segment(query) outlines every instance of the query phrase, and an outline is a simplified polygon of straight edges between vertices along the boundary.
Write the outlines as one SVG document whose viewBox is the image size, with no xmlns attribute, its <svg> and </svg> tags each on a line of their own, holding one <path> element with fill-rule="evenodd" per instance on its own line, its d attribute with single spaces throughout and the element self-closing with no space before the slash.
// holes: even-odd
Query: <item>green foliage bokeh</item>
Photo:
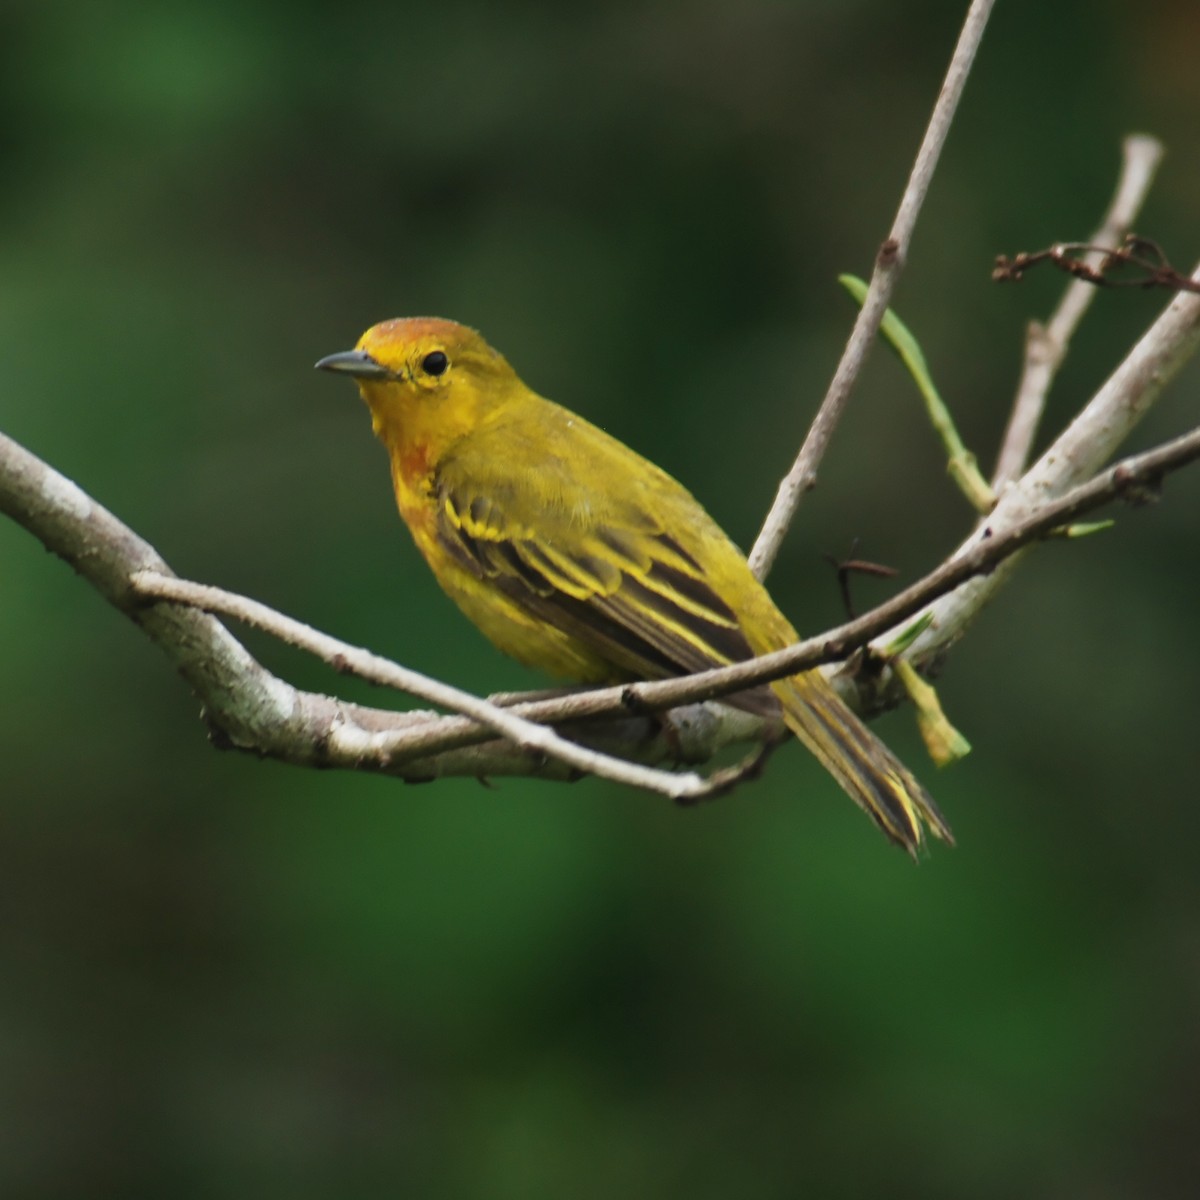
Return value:
<svg viewBox="0 0 1200 1200">
<path fill-rule="evenodd" d="M 695 812 L 599 783 L 423 786 L 288 768 L 208 748 L 193 700 L 154 648 L 21 530 L 0 522 L 0 1064 L 0 1193 L 14 1196 L 661 1197 L 1185 1195 L 1200 1163 L 1190 1131 L 1200 1057 L 1195 714 L 1197 480 L 1182 475 L 1153 509 L 1121 512 L 1111 533 L 1038 551 L 952 657 L 939 691 L 976 753 L 936 779 L 903 712 L 880 728 L 931 783 L 961 842 L 913 870 L 795 746 L 777 754 L 764 781 Z M 150 539 L 179 573 L 245 592 L 327 630 L 484 693 L 535 682 L 469 631 L 429 578 L 394 513 L 384 460 L 353 389 L 310 368 L 385 316 L 434 312 L 480 327 L 536 389 L 593 417 L 683 479 L 739 541 L 748 545 L 833 368 L 852 314 L 835 275 L 866 272 L 887 227 L 966 5 L 957 1 L 572 4 L 79 3 L 8 5 L 0 20 L 0 424 Z M 1141 223 L 1186 268 L 1198 255 L 1200 84 L 1189 53 L 1200 27 L 1190 3 L 1000 3 L 926 210 L 898 300 L 972 449 L 989 462 L 1016 382 L 1024 321 L 1053 307 L 1061 279 L 991 287 L 991 256 L 1088 234 L 1112 191 L 1121 135 L 1145 127 L 1170 151 Z M 778 601 L 803 629 L 835 622 L 841 603 L 821 555 L 850 545 L 916 578 L 969 527 L 908 381 L 878 352 L 771 581 Z M 1051 431 L 1080 404 L 1163 303 L 1162 295 L 1102 294 L 1047 414 Z M 381 698 L 256 637 L 254 652 L 298 685 Z M 1195 423 L 1196 370 L 1188 371 L 1139 435 L 1140 445 Z"/>
</svg>

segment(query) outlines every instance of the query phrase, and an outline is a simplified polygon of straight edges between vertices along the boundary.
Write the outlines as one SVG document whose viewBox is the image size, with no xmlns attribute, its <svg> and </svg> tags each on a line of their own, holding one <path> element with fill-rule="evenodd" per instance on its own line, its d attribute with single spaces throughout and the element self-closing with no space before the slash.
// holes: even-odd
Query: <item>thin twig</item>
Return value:
<svg viewBox="0 0 1200 1200">
<path fill-rule="evenodd" d="M 877 578 L 895 578 L 899 573 L 896 568 L 854 557 L 858 543 L 857 537 L 851 545 L 849 558 L 840 559 L 828 554 L 824 555 L 825 559 L 834 569 L 843 604 L 843 610 L 848 619 L 858 615 L 853 600 L 851 585 L 851 576 L 857 574 L 871 575 Z"/>
<path fill-rule="evenodd" d="M 1047 263 L 1094 288 L 1189 291 L 1200 294 L 1200 283 L 1180 273 L 1168 260 L 1161 246 L 1151 238 L 1129 232 L 1118 247 L 1109 248 L 1092 243 L 1060 242 L 1038 252 L 1020 252 L 1013 256 L 998 255 L 992 275 L 993 281 L 1020 281 L 1031 268 Z M 1133 268 L 1130 274 L 1116 275 L 1120 268 Z"/>
<path fill-rule="evenodd" d="M 555 757 L 583 772 L 679 799 L 697 799 L 711 792 L 711 786 L 697 774 L 660 771 L 595 751 L 564 739 L 550 729 L 471 694 L 335 638 L 253 600 L 213 587 L 146 570 L 136 573 L 130 581 L 135 591 L 147 598 L 174 602 L 229 616 L 251 626 L 268 631 L 289 644 L 303 649 L 340 670 L 348 670 L 369 681 L 396 689 L 469 717 L 524 748 Z"/>
<path fill-rule="evenodd" d="M 1067 353 L 1070 341 L 1093 299 L 1096 290 L 1081 279 L 1070 281 L 1055 312 L 1045 326 L 1035 320 L 1028 325 L 1022 374 L 991 484 L 996 491 L 1019 476 L 1027 463 L 1051 385 Z M 1147 194 L 1163 154 L 1162 144 L 1152 136 L 1138 134 L 1125 137 L 1122 146 L 1122 167 L 1114 197 L 1091 242 L 1098 247 L 1115 248 L 1132 225 Z M 1101 251 L 1085 259 L 1088 265 L 1099 267 L 1105 254 Z"/>
<path fill-rule="evenodd" d="M 748 559 L 758 579 L 766 578 L 804 494 L 815 485 L 820 463 L 883 318 L 908 255 L 914 228 L 995 0 L 972 0 L 944 81 L 889 234 L 879 250 L 868 291 L 830 386 L 794 463 L 781 485 Z"/>
</svg>

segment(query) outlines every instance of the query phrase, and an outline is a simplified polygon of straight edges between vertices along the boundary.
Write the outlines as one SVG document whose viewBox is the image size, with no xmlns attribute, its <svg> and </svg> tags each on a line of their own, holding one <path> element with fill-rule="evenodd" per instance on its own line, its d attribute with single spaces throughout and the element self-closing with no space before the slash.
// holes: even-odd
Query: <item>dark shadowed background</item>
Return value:
<svg viewBox="0 0 1200 1200">
<path fill-rule="evenodd" d="M 913 869 L 795 746 L 778 754 L 765 780 L 697 812 L 602 783 L 425 786 L 288 768 L 210 749 L 188 690 L 141 635 L 16 526 L 0 522 L 0 1193 L 6 1196 L 385 1197 L 1100 1197 L 1189 1195 L 1200 1163 L 1194 1132 L 1200 1052 L 1196 550 L 1199 471 L 1105 535 L 1039 550 L 951 659 L 939 691 L 976 752 L 936 779 L 904 711 L 879 727 L 933 785 L 961 843 Z M 8 3 L 0 27 L 0 424 L 148 537 L 179 573 L 248 593 L 334 633 L 481 692 L 538 683 L 485 645 L 434 587 L 394 512 L 384 458 L 353 388 L 310 367 L 386 316 L 435 313 L 480 327 L 536 389 L 580 410 L 670 469 L 748 546 L 822 392 L 853 316 L 835 274 L 869 272 L 967 5 L 959 1 L 409 4 L 190 0 L 153 4 Z M 1140 224 L 1187 270 L 1200 254 L 1200 17 L 1190 1 L 1000 0 L 897 296 L 971 445 L 990 463 L 1017 377 L 1024 321 L 1052 309 L 1061 277 L 992 286 L 992 255 L 1088 235 L 1112 192 L 1122 134 L 1145 128 L 1170 150 Z M 770 583 L 802 630 L 837 622 L 841 601 L 822 555 L 851 545 L 915 579 L 970 527 L 911 388 L 891 356 L 878 351 Z M 1165 300 L 1131 291 L 1101 294 L 1054 395 L 1049 430 L 1075 411 Z M 255 652 L 297 684 L 377 701 L 380 695 L 254 637 Z M 1195 424 L 1200 373 L 1188 371 L 1137 435 L 1139 447 Z"/>
</svg>

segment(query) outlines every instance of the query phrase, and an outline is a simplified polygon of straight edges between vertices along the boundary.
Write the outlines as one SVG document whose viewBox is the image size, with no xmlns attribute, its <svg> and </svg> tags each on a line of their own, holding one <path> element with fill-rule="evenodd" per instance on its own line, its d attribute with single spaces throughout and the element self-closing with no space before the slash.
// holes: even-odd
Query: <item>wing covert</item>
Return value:
<svg viewBox="0 0 1200 1200">
<path fill-rule="evenodd" d="M 681 674 L 751 657 L 753 652 L 740 627 L 736 613 L 706 580 L 700 562 L 640 506 L 630 513 L 607 514 L 609 520 L 597 520 L 584 503 L 559 503 L 538 514 L 538 530 L 511 515 L 518 501 L 497 489 L 487 496 L 468 479 L 447 471 L 438 482 L 437 540 L 461 566 L 493 584 L 528 614 L 554 625 L 612 663 L 617 673 L 650 678 Z M 580 520 L 580 513 L 587 511 L 593 520 Z"/>
</svg>

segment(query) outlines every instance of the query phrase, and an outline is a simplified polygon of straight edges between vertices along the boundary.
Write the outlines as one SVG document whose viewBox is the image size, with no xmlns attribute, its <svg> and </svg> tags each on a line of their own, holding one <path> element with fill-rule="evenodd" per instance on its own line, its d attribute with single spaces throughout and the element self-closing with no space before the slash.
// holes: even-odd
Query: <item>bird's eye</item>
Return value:
<svg viewBox="0 0 1200 1200">
<path fill-rule="evenodd" d="M 428 353 L 423 359 L 421 364 L 423 371 L 432 376 L 439 376 L 444 373 L 449 364 L 448 356 L 443 352 L 439 350 Z"/>
</svg>

